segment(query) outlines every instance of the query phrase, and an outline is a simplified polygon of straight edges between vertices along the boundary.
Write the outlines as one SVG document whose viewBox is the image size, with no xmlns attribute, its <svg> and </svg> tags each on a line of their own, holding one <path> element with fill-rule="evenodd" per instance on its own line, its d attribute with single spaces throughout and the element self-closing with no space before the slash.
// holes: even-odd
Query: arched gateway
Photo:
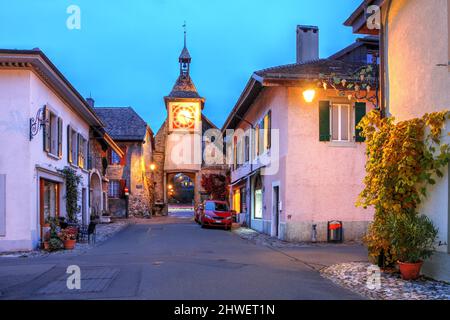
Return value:
<svg viewBox="0 0 450 320">
<path fill-rule="evenodd" d="M 155 199 L 157 203 L 168 205 L 170 214 L 171 209 L 177 206 L 188 207 L 193 211 L 194 206 L 210 196 L 201 188 L 201 179 L 203 174 L 225 174 L 225 164 L 206 165 L 203 160 L 203 152 L 205 148 L 205 143 L 202 138 L 204 133 L 209 129 L 217 129 L 202 113 L 205 103 L 205 99 L 199 95 L 190 75 L 191 57 L 186 45 L 186 34 L 185 32 L 184 46 L 179 57 L 179 76 L 169 95 L 164 98 L 167 114 L 166 120 L 155 137 L 155 147 L 154 158 L 156 165 L 163 169 L 156 178 Z"/>
</svg>

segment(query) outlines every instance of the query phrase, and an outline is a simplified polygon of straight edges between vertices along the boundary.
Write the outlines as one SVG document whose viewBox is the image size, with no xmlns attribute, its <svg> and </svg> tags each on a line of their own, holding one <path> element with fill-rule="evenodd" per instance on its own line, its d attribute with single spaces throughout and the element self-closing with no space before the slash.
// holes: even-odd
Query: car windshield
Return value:
<svg viewBox="0 0 450 320">
<path fill-rule="evenodd" d="M 224 203 L 207 202 L 205 208 L 210 211 L 220 211 L 224 212 L 229 211 L 228 205 Z"/>
</svg>

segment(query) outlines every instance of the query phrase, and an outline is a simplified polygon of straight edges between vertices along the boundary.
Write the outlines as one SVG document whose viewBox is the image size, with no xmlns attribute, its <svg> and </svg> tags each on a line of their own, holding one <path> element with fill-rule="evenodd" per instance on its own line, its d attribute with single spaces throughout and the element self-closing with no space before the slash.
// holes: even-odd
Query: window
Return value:
<svg viewBox="0 0 450 320">
<path fill-rule="evenodd" d="M 121 186 L 121 184 L 119 180 L 111 180 L 109 183 L 109 197 L 112 198 L 120 198 L 122 193 Z"/>
<path fill-rule="evenodd" d="M 205 210 L 212 211 L 226 212 L 229 211 L 229 208 L 227 204 L 218 202 L 208 201 L 205 205 Z"/>
<path fill-rule="evenodd" d="M 264 151 L 268 150 L 270 149 L 271 141 L 271 111 L 269 111 L 265 116 L 263 121 L 264 125 Z"/>
<path fill-rule="evenodd" d="M 244 158 L 245 162 L 249 162 L 250 158 L 250 137 L 247 135 L 245 135 L 244 140 Z"/>
<path fill-rule="evenodd" d="M 255 127 L 255 157 L 262 155 L 265 152 L 270 149 L 271 145 L 271 110 L 261 120 Z"/>
<path fill-rule="evenodd" d="M 111 150 L 111 164 L 114 165 L 119 165 L 121 163 L 121 159 L 120 157 L 115 151 Z"/>
<path fill-rule="evenodd" d="M 44 108 L 45 126 L 43 131 L 44 139 L 44 151 L 54 156 L 61 158 L 62 156 L 62 119 L 56 116 L 56 114 L 50 111 L 46 105 Z"/>
<path fill-rule="evenodd" d="M 333 104 L 331 107 L 331 139 L 334 141 L 349 141 L 351 136 L 350 131 L 350 126 L 351 122 L 350 118 L 351 116 L 350 109 L 350 105 L 340 104 Z"/>
<path fill-rule="evenodd" d="M 254 218 L 257 219 L 262 219 L 263 215 L 263 204 L 262 183 L 261 178 L 258 174 L 255 179 L 254 192 Z"/>
<path fill-rule="evenodd" d="M 240 189 L 238 189 L 234 191 L 233 196 L 233 211 L 234 209 L 237 213 L 241 213 L 241 198 Z"/>
<path fill-rule="evenodd" d="M 87 140 L 80 134 L 78 134 L 78 165 L 80 168 L 87 169 L 88 151 L 88 147 Z"/>
<path fill-rule="evenodd" d="M 78 143 L 77 132 L 70 126 L 68 126 L 68 139 L 67 137 L 68 143 L 68 159 L 69 163 L 77 164 L 78 154 Z"/>
<path fill-rule="evenodd" d="M 44 222 L 49 218 L 56 218 L 59 214 L 59 206 L 58 208 L 59 200 L 59 185 L 60 184 L 45 180 L 41 180 L 43 191 L 42 198 L 43 202 L 41 205 L 43 209 L 43 214 Z"/>
</svg>

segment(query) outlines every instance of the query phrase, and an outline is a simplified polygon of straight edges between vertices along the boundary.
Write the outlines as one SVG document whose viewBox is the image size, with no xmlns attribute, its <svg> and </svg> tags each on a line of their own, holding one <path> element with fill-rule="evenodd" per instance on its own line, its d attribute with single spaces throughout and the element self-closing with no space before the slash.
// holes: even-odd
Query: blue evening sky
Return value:
<svg viewBox="0 0 450 320">
<path fill-rule="evenodd" d="M 183 33 L 182 24 L 186 19 L 188 27 L 188 48 L 192 56 L 191 75 L 200 94 L 206 98 L 204 114 L 220 128 L 239 96 L 253 71 L 273 66 L 295 62 L 295 32 L 297 24 L 317 25 L 320 29 L 320 57 L 326 57 L 355 41 L 351 29 L 342 25 L 344 21 L 361 1 L 357 0 L 220 0 L 40 0 L 0 0 L 0 48 L 19 49 L 31 49 L 39 46 L 84 97 L 91 92 L 97 106 L 131 106 L 148 122 L 156 134 L 166 115 L 163 97 L 169 93 L 179 73 L 178 58 L 183 45 Z M 68 15 L 65 10 L 73 3 L 81 8 L 81 30 L 70 30 L 65 26 Z"/>
</svg>

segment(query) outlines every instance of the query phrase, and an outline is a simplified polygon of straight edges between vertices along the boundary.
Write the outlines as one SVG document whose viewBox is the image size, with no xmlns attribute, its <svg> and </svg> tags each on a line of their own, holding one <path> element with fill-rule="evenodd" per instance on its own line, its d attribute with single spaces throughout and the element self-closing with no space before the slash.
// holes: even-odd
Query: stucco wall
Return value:
<svg viewBox="0 0 450 320">
<path fill-rule="evenodd" d="M 355 207 L 355 203 L 359 194 L 363 188 L 363 181 L 365 174 L 365 144 L 353 142 L 340 143 L 319 141 L 319 109 L 318 104 L 320 100 L 355 104 L 346 99 L 335 97 L 332 90 L 318 92 L 316 99 L 310 104 L 303 101 L 301 88 L 289 88 L 287 96 L 288 106 L 287 114 L 288 120 L 288 154 L 286 168 L 286 188 L 296 194 L 286 198 L 285 211 L 289 239 L 307 241 L 311 240 L 312 224 L 317 224 L 318 236 L 318 241 L 327 241 L 326 228 L 327 221 L 334 220 L 343 221 L 345 239 L 360 239 L 365 232 L 368 223 L 373 217 L 373 211 Z"/>
<path fill-rule="evenodd" d="M 68 165 L 67 156 L 67 141 L 66 128 L 69 123 L 87 139 L 89 135 L 89 127 L 80 116 L 71 109 L 31 71 L 15 70 L 0 70 L 0 147 L 3 151 L 0 155 L 0 171 L 7 174 L 6 191 L 6 237 L 0 237 L 0 251 L 15 250 L 28 250 L 37 246 L 40 238 L 39 213 L 39 177 L 53 177 L 58 182 L 61 178 L 57 173 L 57 169 L 62 169 Z M 53 112 L 63 119 L 62 159 L 56 159 L 47 155 L 43 150 L 43 130 L 29 142 L 29 119 L 35 116 L 38 109 L 48 104 Z M 89 175 L 87 171 L 74 168 L 82 177 L 81 187 L 88 188 L 88 181 Z M 60 213 L 62 217 L 66 215 L 63 186 L 60 199 L 61 208 Z M 86 199 L 86 212 L 88 212 L 88 199 Z M 37 166 L 43 169 L 37 171 Z"/>
<path fill-rule="evenodd" d="M 426 112 L 440 111 L 445 109 L 450 110 L 450 69 L 446 66 L 437 66 L 441 64 L 447 65 L 449 54 L 448 32 L 449 28 L 448 11 L 448 0 L 394 0 L 391 6 L 387 28 L 388 88 L 387 92 L 389 113 L 399 120 L 403 120 L 423 116 Z M 439 179 L 437 184 L 429 189 L 429 196 L 419 211 L 430 216 L 439 229 L 439 251 L 447 252 L 449 239 L 448 229 L 449 223 L 449 203 L 448 199 L 449 191 L 448 172 L 443 179 Z M 447 132 L 450 127 L 447 122 Z"/>
</svg>

